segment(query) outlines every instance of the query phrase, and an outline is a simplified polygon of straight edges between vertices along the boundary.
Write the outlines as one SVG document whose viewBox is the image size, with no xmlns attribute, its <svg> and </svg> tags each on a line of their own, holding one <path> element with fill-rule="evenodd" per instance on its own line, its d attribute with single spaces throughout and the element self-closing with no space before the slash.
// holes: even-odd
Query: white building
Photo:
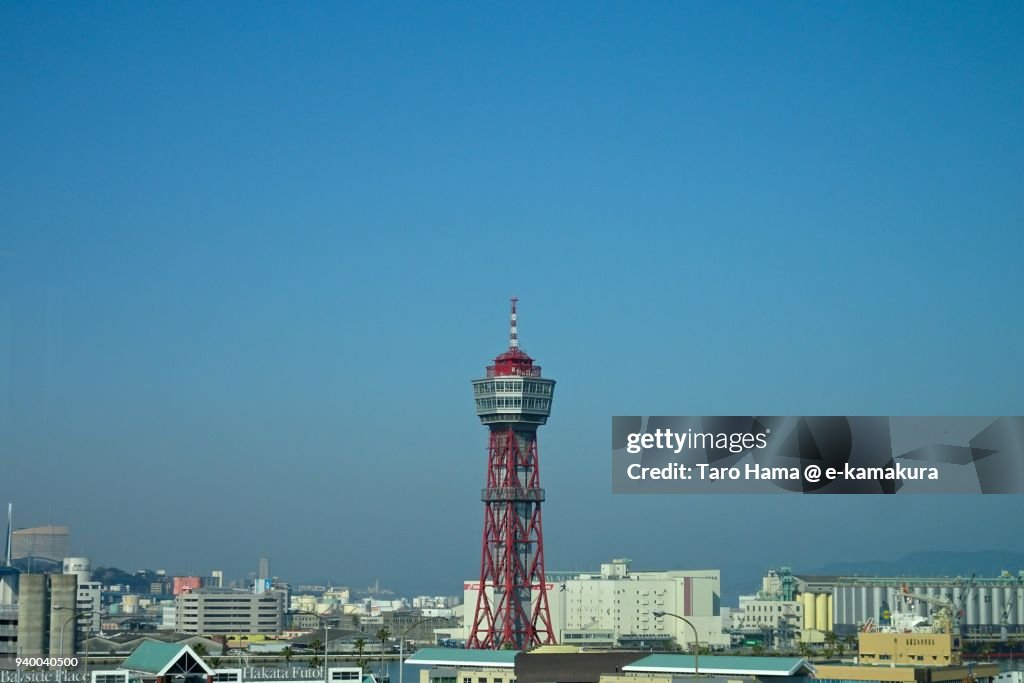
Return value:
<svg viewBox="0 0 1024 683">
<path fill-rule="evenodd" d="M 417 596 L 412 599 L 412 607 L 419 609 L 438 609 L 449 608 L 453 606 L 447 596 Z"/>
<path fill-rule="evenodd" d="M 101 598 L 102 584 L 98 581 L 78 582 L 77 593 L 77 607 L 79 612 L 83 614 L 82 624 L 89 632 L 96 633 L 100 631 L 102 618 L 102 607 Z"/>
<path fill-rule="evenodd" d="M 570 574 L 555 572 L 548 574 L 547 594 L 555 638 L 560 644 L 586 646 L 671 647 L 673 642 L 685 650 L 694 642 L 695 629 L 698 643 L 704 647 L 723 648 L 729 645 L 729 636 L 724 632 L 720 608 L 720 570 L 631 571 L 629 560 L 617 559 L 602 565 L 599 573 Z M 479 587 L 478 581 L 466 581 L 464 585 L 465 616 L 463 637 L 469 639 Z M 656 616 L 654 612 L 665 612 L 664 616 Z"/>
<path fill-rule="evenodd" d="M 282 631 L 284 619 L 285 596 L 282 592 L 274 591 L 258 594 L 228 589 L 203 588 L 175 596 L 175 622 L 177 630 L 184 633 L 209 635 L 239 633 L 276 635 Z"/>
<path fill-rule="evenodd" d="M 160 630 L 175 631 L 177 627 L 176 616 L 176 607 L 174 602 L 171 602 L 162 604 L 161 611 Z"/>
<path fill-rule="evenodd" d="M 791 647 L 805 638 L 802 628 L 803 622 L 803 604 L 796 600 L 789 601 L 766 599 L 758 595 L 739 596 L 739 608 L 731 612 L 731 626 L 737 634 L 760 635 L 766 637 L 772 645 Z"/>
</svg>

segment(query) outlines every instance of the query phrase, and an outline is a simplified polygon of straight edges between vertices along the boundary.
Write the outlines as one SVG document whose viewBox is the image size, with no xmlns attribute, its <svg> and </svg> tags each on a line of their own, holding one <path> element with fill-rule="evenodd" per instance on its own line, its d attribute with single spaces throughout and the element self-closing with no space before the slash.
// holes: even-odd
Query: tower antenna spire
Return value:
<svg viewBox="0 0 1024 683">
<path fill-rule="evenodd" d="M 509 350 L 515 350 L 519 349 L 517 327 L 517 315 L 516 306 L 518 299 L 515 295 L 510 298 L 511 305 L 510 320 L 510 329 Z"/>
</svg>

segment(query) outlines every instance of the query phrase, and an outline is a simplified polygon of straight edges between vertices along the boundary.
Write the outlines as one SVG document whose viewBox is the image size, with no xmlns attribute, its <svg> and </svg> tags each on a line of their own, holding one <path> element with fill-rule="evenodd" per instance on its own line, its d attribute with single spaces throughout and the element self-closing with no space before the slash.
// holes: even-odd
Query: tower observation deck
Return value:
<svg viewBox="0 0 1024 683">
<path fill-rule="evenodd" d="M 489 430 L 487 480 L 481 496 L 484 506 L 484 518 L 479 592 L 467 647 L 483 649 L 524 648 L 554 643 L 545 578 L 541 508 L 546 493 L 540 486 L 537 428 L 549 418 L 555 381 L 541 376 L 541 368 L 518 346 L 516 298 L 512 297 L 509 349 L 495 358 L 485 377 L 472 381 L 478 418 Z"/>
</svg>

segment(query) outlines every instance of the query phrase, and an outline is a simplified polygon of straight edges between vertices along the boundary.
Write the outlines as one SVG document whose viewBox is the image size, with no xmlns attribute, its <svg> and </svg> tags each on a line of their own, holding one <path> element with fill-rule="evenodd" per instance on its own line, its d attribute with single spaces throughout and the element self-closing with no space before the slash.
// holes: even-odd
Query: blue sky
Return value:
<svg viewBox="0 0 1024 683">
<path fill-rule="evenodd" d="M 522 344 L 558 382 L 553 420 L 540 433 L 549 568 L 589 567 L 612 556 L 632 556 L 636 566 L 808 565 L 929 548 L 1009 548 L 1024 532 L 1021 497 L 876 499 L 613 497 L 607 470 L 611 414 L 1019 414 L 1024 174 L 1024 8 L 1018 3 L 648 3 L 4 3 L 0 19 L 0 497 L 14 500 L 20 523 L 71 523 L 75 549 L 101 564 L 243 574 L 268 554 L 278 574 L 444 591 L 477 572 L 486 433 L 474 417 L 469 383 L 505 345 L 507 297 L 520 296 Z M 837 523 L 863 531 L 831 539 Z"/>
</svg>

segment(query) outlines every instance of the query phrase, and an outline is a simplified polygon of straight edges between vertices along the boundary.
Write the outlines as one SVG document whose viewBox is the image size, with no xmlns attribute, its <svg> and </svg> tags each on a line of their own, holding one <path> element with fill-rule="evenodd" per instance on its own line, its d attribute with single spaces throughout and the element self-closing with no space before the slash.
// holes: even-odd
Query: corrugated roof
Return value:
<svg viewBox="0 0 1024 683">
<path fill-rule="evenodd" d="M 491 650 L 444 648 L 435 647 L 433 648 L 422 648 L 405 661 L 410 664 L 441 666 L 468 666 L 514 668 L 515 660 L 518 650 Z"/>
<path fill-rule="evenodd" d="M 693 655 L 677 654 L 653 654 L 624 667 L 625 672 L 694 673 L 697 665 L 700 674 L 783 676 L 791 676 L 807 668 L 806 659 L 797 657 L 720 656 L 709 655 L 700 657 L 698 662 Z"/>
</svg>

